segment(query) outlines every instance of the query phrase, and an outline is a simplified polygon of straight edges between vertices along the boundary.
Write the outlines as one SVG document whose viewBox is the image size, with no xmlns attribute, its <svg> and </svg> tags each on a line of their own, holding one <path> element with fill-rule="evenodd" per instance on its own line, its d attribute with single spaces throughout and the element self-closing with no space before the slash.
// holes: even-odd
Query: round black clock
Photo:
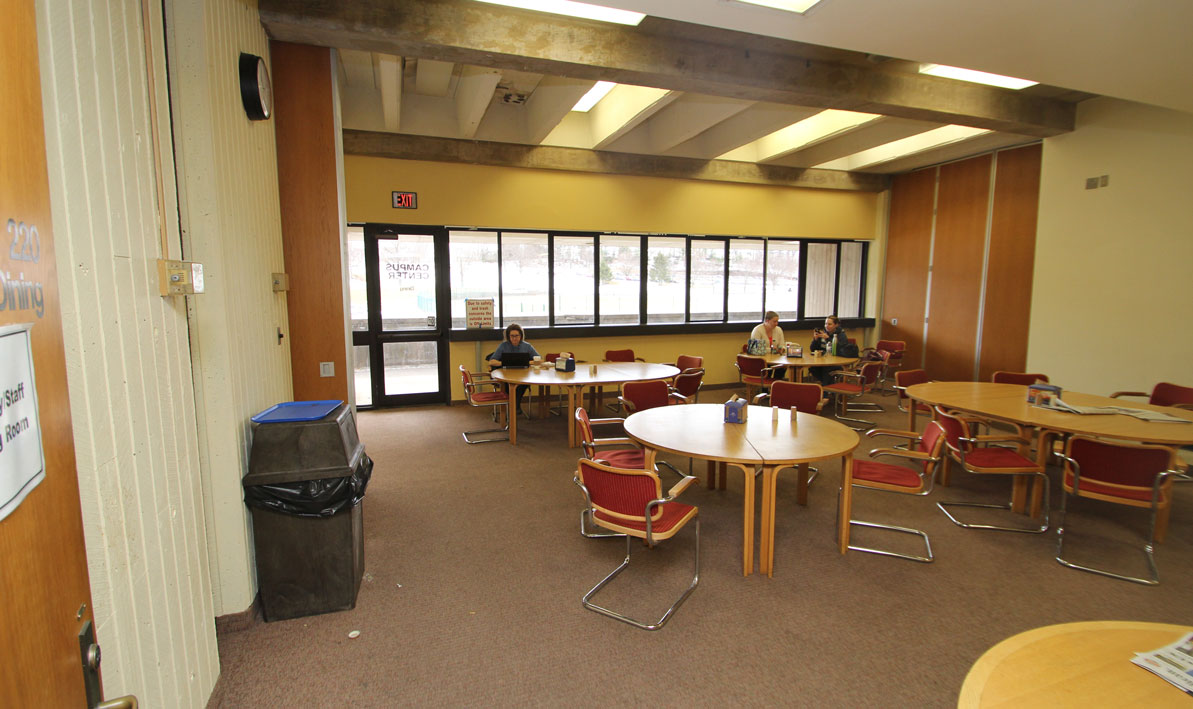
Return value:
<svg viewBox="0 0 1193 709">
<path fill-rule="evenodd" d="M 240 86 L 243 104 L 247 115 L 250 120 L 266 120 L 271 116 L 273 104 L 273 94 L 267 67 L 262 57 L 242 52 L 239 59 L 239 72 Z"/>
</svg>

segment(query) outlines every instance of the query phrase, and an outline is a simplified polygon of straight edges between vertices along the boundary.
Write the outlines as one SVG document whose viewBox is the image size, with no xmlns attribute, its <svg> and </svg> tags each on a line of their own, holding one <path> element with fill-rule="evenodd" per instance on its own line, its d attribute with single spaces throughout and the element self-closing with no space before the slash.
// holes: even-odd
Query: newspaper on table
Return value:
<svg viewBox="0 0 1193 709">
<path fill-rule="evenodd" d="M 1037 405 L 1041 408 L 1047 408 L 1055 410 L 1086 415 L 1106 414 L 1104 415 L 1118 414 L 1130 416 L 1149 422 L 1185 423 L 1193 423 L 1192 421 L 1161 412 L 1137 408 L 1111 405 L 1107 406 L 1081 406 L 1062 401 L 1059 397 L 1054 397 L 1049 404 Z"/>
<path fill-rule="evenodd" d="M 1137 653 L 1131 662 L 1157 675 L 1188 694 L 1193 695 L 1193 632 L 1190 632 L 1171 644 L 1149 652 Z"/>
</svg>

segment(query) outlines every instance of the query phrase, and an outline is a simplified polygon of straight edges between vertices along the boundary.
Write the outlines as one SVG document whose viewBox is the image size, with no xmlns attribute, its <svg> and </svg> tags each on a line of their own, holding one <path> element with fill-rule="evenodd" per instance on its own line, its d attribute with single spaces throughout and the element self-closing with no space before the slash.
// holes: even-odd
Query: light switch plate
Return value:
<svg viewBox="0 0 1193 709">
<path fill-rule="evenodd" d="M 335 377 L 334 368 L 334 362 L 320 362 L 320 377 Z"/>
</svg>

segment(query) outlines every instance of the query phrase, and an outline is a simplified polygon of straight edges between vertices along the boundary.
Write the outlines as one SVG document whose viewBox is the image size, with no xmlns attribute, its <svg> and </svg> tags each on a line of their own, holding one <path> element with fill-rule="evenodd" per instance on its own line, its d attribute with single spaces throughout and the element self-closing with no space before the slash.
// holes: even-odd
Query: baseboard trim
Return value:
<svg viewBox="0 0 1193 709">
<path fill-rule="evenodd" d="M 215 622 L 217 637 L 222 634 L 239 632 L 249 628 L 263 621 L 259 594 L 256 594 L 250 606 L 243 611 L 216 617 Z"/>
</svg>

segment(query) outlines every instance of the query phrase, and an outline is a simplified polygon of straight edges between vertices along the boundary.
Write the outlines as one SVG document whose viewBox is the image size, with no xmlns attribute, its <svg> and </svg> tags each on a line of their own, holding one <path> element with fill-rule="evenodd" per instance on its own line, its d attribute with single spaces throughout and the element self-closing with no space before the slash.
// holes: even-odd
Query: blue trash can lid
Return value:
<svg viewBox="0 0 1193 709">
<path fill-rule="evenodd" d="M 296 401 L 279 403 L 251 417 L 251 421 L 255 423 L 273 423 L 320 420 L 344 403 L 342 400 L 319 400 L 317 401 Z"/>
</svg>

